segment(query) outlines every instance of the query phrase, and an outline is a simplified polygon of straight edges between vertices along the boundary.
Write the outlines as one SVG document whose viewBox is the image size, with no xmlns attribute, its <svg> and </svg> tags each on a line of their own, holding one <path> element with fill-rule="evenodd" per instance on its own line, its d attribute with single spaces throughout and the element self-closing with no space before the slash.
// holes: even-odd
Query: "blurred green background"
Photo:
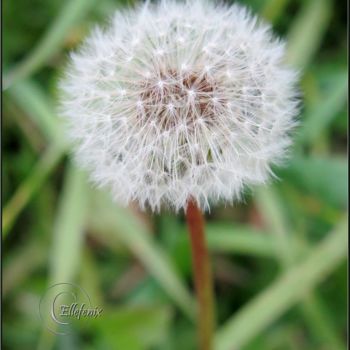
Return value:
<svg viewBox="0 0 350 350">
<path fill-rule="evenodd" d="M 3 134 L 2 201 L 3 205 L 3 349 L 63 349 L 190 350 L 196 348 L 196 333 L 193 315 L 195 309 L 188 239 L 183 215 L 140 213 L 135 206 L 124 210 L 112 203 L 107 193 L 93 189 L 86 183 L 86 176 L 70 163 L 66 146 L 62 141 L 60 125 L 55 113 L 57 100 L 56 85 L 67 60 L 67 53 L 81 42 L 93 24 L 103 22 L 115 9 L 133 5 L 119 0 L 3 0 L 3 11 Z M 287 60 L 302 71 L 303 108 L 290 159 L 284 168 L 275 170 L 279 178 L 272 185 L 247 191 L 245 203 L 214 207 L 207 217 L 207 234 L 214 267 L 217 315 L 216 349 L 279 350 L 325 349 L 332 350 L 346 349 L 347 231 L 347 114 L 346 1 L 316 0 L 241 0 L 256 12 L 272 23 L 276 32 L 288 40 Z M 56 336 L 45 328 L 38 315 L 38 304 L 46 289 L 56 282 L 75 282 L 87 291 L 94 305 L 103 308 L 102 316 L 94 320 L 82 320 L 72 323 L 70 335 Z"/>
</svg>

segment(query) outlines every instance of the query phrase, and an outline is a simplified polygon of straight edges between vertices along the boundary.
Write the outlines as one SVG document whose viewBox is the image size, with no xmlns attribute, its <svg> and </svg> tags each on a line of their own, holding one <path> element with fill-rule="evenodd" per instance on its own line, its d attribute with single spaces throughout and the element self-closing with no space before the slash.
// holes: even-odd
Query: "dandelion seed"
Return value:
<svg viewBox="0 0 350 350">
<path fill-rule="evenodd" d="M 165 52 L 163 49 L 157 49 L 155 52 L 157 56 L 163 56 Z"/>
<path fill-rule="evenodd" d="M 138 38 L 134 38 L 131 43 L 133 47 L 139 44 L 139 39 Z"/>
<path fill-rule="evenodd" d="M 191 99 L 195 97 L 196 93 L 193 89 L 189 89 L 191 90 L 188 90 L 188 94 Z"/>
<path fill-rule="evenodd" d="M 174 110 L 174 105 L 171 103 L 170 102 L 167 106 L 167 109 L 171 112 L 175 111 Z"/>
<path fill-rule="evenodd" d="M 185 41 L 185 39 L 181 36 L 180 35 L 177 39 L 178 42 L 180 43 L 184 43 Z"/>
<path fill-rule="evenodd" d="M 182 65 L 181 63 L 181 70 L 184 71 L 188 71 L 188 67 L 189 68 L 187 64 L 183 63 Z"/>
<path fill-rule="evenodd" d="M 199 0 L 184 2 L 165 0 L 155 4 L 148 2 L 135 9 L 116 13 L 109 27 L 104 32 L 98 29 L 87 38 L 81 50 L 73 56 L 65 77 L 61 83 L 62 98 L 61 111 L 68 123 L 68 131 L 73 142 L 77 161 L 90 171 L 92 180 L 98 184 L 108 185 L 115 200 L 125 205 L 135 198 L 143 208 L 147 205 L 158 211 L 163 204 L 177 210 L 186 207 L 188 198 L 192 198 L 203 209 L 208 209 L 211 202 L 239 200 L 244 187 L 266 182 L 271 176 L 271 166 L 282 161 L 291 142 L 290 134 L 296 124 L 295 119 L 298 109 L 296 86 L 297 74 L 284 63 L 284 43 L 271 34 L 270 26 L 260 21 L 243 6 L 218 6 Z M 115 73 L 105 80 L 104 75 L 106 57 L 114 57 L 108 60 L 108 70 Z M 95 77 L 87 82 L 86 77 Z"/>
</svg>

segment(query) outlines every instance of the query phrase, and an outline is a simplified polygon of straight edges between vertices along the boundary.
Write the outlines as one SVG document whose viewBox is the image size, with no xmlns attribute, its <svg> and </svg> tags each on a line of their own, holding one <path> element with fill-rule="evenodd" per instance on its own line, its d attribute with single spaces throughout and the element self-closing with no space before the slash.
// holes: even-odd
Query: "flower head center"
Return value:
<svg viewBox="0 0 350 350">
<path fill-rule="evenodd" d="M 155 77 L 147 77 L 142 79 L 140 83 L 140 93 L 138 101 L 142 101 L 143 110 L 138 114 L 138 118 L 142 125 L 149 124 L 153 121 L 161 130 L 180 129 L 194 130 L 193 129 L 197 122 L 213 123 L 217 112 L 218 108 L 226 106 L 226 102 L 217 97 L 218 93 L 218 85 L 215 80 L 204 71 L 199 72 L 169 69 L 161 71 L 159 75 Z"/>
</svg>

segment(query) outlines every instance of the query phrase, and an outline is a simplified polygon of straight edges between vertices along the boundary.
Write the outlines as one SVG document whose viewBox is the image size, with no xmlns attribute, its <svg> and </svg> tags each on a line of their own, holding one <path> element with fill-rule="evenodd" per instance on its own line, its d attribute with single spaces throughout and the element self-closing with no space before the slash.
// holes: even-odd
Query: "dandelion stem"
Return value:
<svg viewBox="0 0 350 350">
<path fill-rule="evenodd" d="M 197 316 L 198 327 L 199 345 L 200 350 L 213 350 L 214 313 L 213 290 L 212 276 L 208 250 L 204 232 L 205 222 L 201 211 L 194 200 L 190 198 L 187 205 L 186 217 L 190 235 L 193 264 L 194 279 L 199 308 Z"/>
</svg>

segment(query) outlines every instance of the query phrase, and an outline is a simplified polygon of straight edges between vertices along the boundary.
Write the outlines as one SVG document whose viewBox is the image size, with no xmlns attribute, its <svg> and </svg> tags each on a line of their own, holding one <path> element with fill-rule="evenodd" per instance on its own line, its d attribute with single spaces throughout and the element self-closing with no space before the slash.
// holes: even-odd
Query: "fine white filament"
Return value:
<svg viewBox="0 0 350 350">
<path fill-rule="evenodd" d="M 137 8 L 116 13 L 107 29 L 95 29 L 77 53 L 71 54 L 71 61 L 60 86 L 62 94 L 61 112 L 67 121 L 70 136 L 74 143 L 74 152 L 78 163 L 88 170 L 94 183 L 109 188 L 115 200 L 124 205 L 136 200 L 143 208 L 148 205 L 154 210 L 159 210 L 162 205 L 178 210 L 185 207 L 189 197 L 195 199 L 203 210 L 209 209 L 209 204 L 221 200 L 230 201 L 239 200 L 245 186 L 266 182 L 271 175 L 271 166 L 282 160 L 291 141 L 290 132 L 295 125 L 298 103 L 295 85 L 297 74 L 283 63 L 284 44 L 272 35 L 270 26 L 261 22 L 245 8 L 237 5 L 226 6 L 198 0 L 185 2 L 163 1 L 157 4 L 144 4 Z"/>
</svg>

